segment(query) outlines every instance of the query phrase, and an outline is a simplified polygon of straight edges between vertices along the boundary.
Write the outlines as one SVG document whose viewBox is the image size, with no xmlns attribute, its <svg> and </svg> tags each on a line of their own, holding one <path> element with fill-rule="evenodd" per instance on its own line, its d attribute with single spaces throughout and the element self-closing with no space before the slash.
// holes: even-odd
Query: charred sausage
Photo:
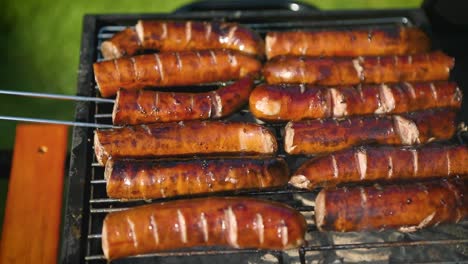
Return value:
<svg viewBox="0 0 468 264">
<path fill-rule="evenodd" d="M 436 226 L 442 223 L 456 223 L 468 217 L 468 184 L 460 180 L 441 180 L 431 182 L 402 185 L 362 187 L 324 189 L 318 195 L 316 199 L 315 211 L 316 223 L 319 230 L 324 231 L 338 231 L 342 232 L 368 230 L 397 229 L 403 232 L 410 232 L 430 226 Z"/>
<path fill-rule="evenodd" d="M 342 58 L 320 58 L 301 56 L 278 56 L 266 62 L 263 71 L 266 82 L 271 84 L 284 83 L 306 83 L 324 85 L 353 85 L 361 83 L 372 84 L 411 81 L 426 81 L 447 80 L 450 72 L 454 65 L 454 59 L 439 51 L 428 53 L 411 55 L 393 56 L 369 57 L 359 57 L 354 59 Z"/>
<path fill-rule="evenodd" d="M 122 31 L 115 34 L 110 40 L 104 41 L 101 45 L 101 53 L 105 59 L 114 59 L 119 58 L 125 56 L 130 56 L 135 54 L 142 49 L 141 43 L 135 30 L 131 28 L 127 28 Z"/>
<path fill-rule="evenodd" d="M 260 119 L 270 121 L 281 121 L 337 117 L 360 115 L 394 113 L 403 113 L 434 108 L 446 107 L 460 109 L 462 100 L 462 92 L 456 84 L 451 82 L 437 82 L 433 83 L 406 83 L 340 87 L 332 88 L 307 85 L 273 85 L 263 84 L 256 87 L 252 92 L 249 99 L 250 110 L 254 116 Z"/>
<path fill-rule="evenodd" d="M 207 198 L 173 201 L 142 206 L 123 211 L 108 214 L 104 220 L 102 232 L 102 247 L 106 259 L 110 260 L 132 255 L 163 251 L 200 246 L 229 246 L 235 248 L 253 248 L 278 250 L 294 248 L 303 244 L 306 228 L 306 222 L 303 216 L 291 207 L 280 203 L 250 198 L 235 197 L 229 198 L 214 198 Z"/>
<path fill-rule="evenodd" d="M 290 122 L 286 125 L 285 132 L 285 151 L 290 154 L 316 154 L 336 151 L 354 146 L 372 143 L 394 145 L 413 145 L 425 143 L 435 140 L 443 140 L 450 139 L 454 134 L 456 130 L 456 111 L 448 109 L 434 109 L 400 115 L 369 116 L 363 117 L 358 116 L 339 119 L 309 120 L 307 121 Z"/>
<path fill-rule="evenodd" d="M 152 161 L 120 160 L 109 160 L 106 164 L 104 175 L 107 181 L 107 195 L 112 198 L 135 199 L 152 199 L 215 192 L 248 189 L 259 189 L 275 187 L 286 185 L 289 178 L 289 173 L 286 162 L 279 158 L 269 158 L 265 159 L 251 158 L 231 159 L 206 160 Z"/>
<path fill-rule="evenodd" d="M 158 122 L 185 121 L 186 120 L 202 120 L 225 117 L 235 112 L 248 101 L 249 94 L 253 87 L 254 81 L 252 77 L 248 76 L 232 84 L 211 92 L 201 93 L 180 93 L 151 91 L 147 90 L 129 91 L 123 89 L 118 91 L 114 106 L 113 115 L 113 123 L 116 125 L 129 125 L 144 124 Z"/>
<path fill-rule="evenodd" d="M 271 154 L 276 152 L 277 148 L 276 140 L 273 134 L 266 128 L 256 124 L 250 123 L 239 123 L 233 122 L 229 123 L 216 121 L 204 122 L 191 121 L 193 122 L 164 123 L 126 127 L 104 130 L 96 130 L 94 137 L 94 147 L 97 159 L 100 164 L 104 165 L 109 158 L 147 158 L 154 157 L 198 155 L 246 153 L 247 154 Z"/>
<path fill-rule="evenodd" d="M 99 62 L 93 64 L 96 83 L 103 98 L 115 95 L 119 88 L 134 90 L 150 86 L 157 86 L 161 87 L 190 85 L 238 79 L 247 75 L 257 73 L 261 67 L 261 63 L 253 57 L 238 52 L 227 50 L 207 50 L 203 51 L 194 51 L 168 52 L 156 54 L 150 54 Z"/>
<path fill-rule="evenodd" d="M 236 23 L 213 22 L 199 21 L 147 21 L 139 20 L 135 28 L 136 29 L 128 28 L 114 35 L 111 39 L 104 41 L 101 47 L 101 51 L 105 59 L 112 59 L 121 57 L 134 55 L 139 51 L 147 50 L 170 51 L 199 50 L 216 49 L 229 49 L 243 52 L 254 55 L 264 56 L 264 43 L 261 37 L 253 31 Z"/>
<path fill-rule="evenodd" d="M 335 186 L 339 184 L 353 182 L 377 181 L 417 180 L 421 179 L 462 175 L 468 176 L 468 147 L 464 145 L 424 145 L 419 147 L 364 146 L 360 147 L 347 149 L 326 155 L 313 158 L 303 164 L 293 175 L 289 183 L 296 187 L 301 188 L 313 189 L 319 187 Z"/>
<path fill-rule="evenodd" d="M 380 28 L 364 30 L 360 29 L 350 30 L 301 31 L 268 32 L 265 39 L 266 45 L 266 54 L 268 58 L 272 58 L 278 55 L 303 55 L 321 57 L 345 57 L 412 54 L 426 52 L 430 50 L 430 41 L 428 37 L 424 32 L 417 28 L 407 27 L 382 27 Z"/>
</svg>

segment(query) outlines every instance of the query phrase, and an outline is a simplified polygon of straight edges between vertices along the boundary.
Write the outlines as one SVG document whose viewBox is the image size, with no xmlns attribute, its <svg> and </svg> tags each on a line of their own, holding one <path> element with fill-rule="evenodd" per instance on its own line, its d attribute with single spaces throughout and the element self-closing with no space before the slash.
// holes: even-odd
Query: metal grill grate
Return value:
<svg viewBox="0 0 468 264">
<path fill-rule="evenodd" d="M 256 256 L 260 262 L 294 262 L 307 263 L 313 261 L 340 262 L 346 259 L 339 251 L 349 252 L 353 258 L 356 254 L 368 260 L 382 260 L 382 253 L 385 261 L 407 261 L 405 248 L 409 247 L 414 251 L 416 245 L 421 249 L 427 246 L 428 250 L 421 250 L 422 254 L 433 252 L 434 247 L 440 249 L 446 247 L 452 258 L 444 260 L 451 261 L 455 255 L 454 261 L 468 257 L 467 248 L 468 240 L 467 223 L 462 223 L 451 229 L 444 227 L 437 227 L 411 234 L 405 234 L 393 231 L 350 233 L 326 233 L 317 231 L 313 221 L 314 201 L 317 191 L 310 192 L 287 187 L 263 191 L 240 191 L 233 193 L 223 193 L 215 195 L 248 195 L 287 203 L 303 213 L 308 222 L 307 245 L 295 250 L 283 251 L 255 250 L 249 249 L 241 250 L 222 248 L 199 248 L 141 255 L 130 258 L 130 262 L 144 262 L 163 257 L 202 257 L 215 256 L 248 255 Z M 88 221 L 85 248 L 85 263 L 106 263 L 101 248 L 101 233 L 102 223 L 106 213 L 120 210 L 154 201 L 124 201 L 107 197 L 103 175 L 104 168 L 99 165 L 94 155 L 91 167 Z M 294 22 L 256 23 L 244 24 L 263 35 L 270 30 L 285 30 L 305 28 L 309 29 L 324 28 L 340 28 L 394 25 L 413 25 L 409 18 L 403 17 L 384 18 L 320 21 L 321 20 Z M 289 157 L 283 151 L 281 129 L 284 124 L 265 124 L 276 134 L 279 144 L 279 151 L 278 155 L 286 159 L 291 169 L 295 169 L 308 157 Z M 94 107 L 94 123 L 100 123 L 111 124 L 111 117 L 112 105 L 108 104 L 96 103 Z M 94 48 L 98 50 L 102 42 L 124 28 L 123 26 L 111 26 L 105 25 L 97 29 L 97 44 Z M 246 108 L 226 120 L 234 121 L 260 122 L 253 118 Z M 97 51 L 97 61 L 102 60 L 102 55 Z M 209 89 L 226 83 L 208 85 Z M 423 261 L 433 261 L 431 256 Z"/>
</svg>

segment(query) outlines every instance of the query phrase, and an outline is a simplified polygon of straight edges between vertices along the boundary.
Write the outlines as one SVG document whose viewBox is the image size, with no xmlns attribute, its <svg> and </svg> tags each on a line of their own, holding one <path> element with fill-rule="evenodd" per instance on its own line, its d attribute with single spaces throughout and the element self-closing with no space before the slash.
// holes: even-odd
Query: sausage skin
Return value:
<svg viewBox="0 0 468 264">
<path fill-rule="evenodd" d="M 317 58 L 313 57 L 285 55 L 286 56 L 278 56 L 266 62 L 263 69 L 263 72 L 266 82 L 270 84 L 287 83 L 305 83 L 323 85 L 355 85 L 360 83 L 373 84 L 412 81 L 426 81 L 447 80 L 450 72 L 454 65 L 454 59 L 439 51 L 412 55 L 369 57 L 360 57 L 352 59 L 348 58 Z"/>
<path fill-rule="evenodd" d="M 263 56 L 264 54 L 264 43 L 262 38 L 255 32 L 237 23 L 195 21 L 151 21 L 139 20 L 136 26 L 136 31 L 144 49 L 154 49 L 162 51 L 204 50 L 209 49 L 229 49 L 244 52 L 249 54 Z"/>
<path fill-rule="evenodd" d="M 232 84 L 218 89 L 219 90 L 203 93 L 184 93 L 162 92 L 145 90 L 129 91 L 122 89 L 117 93 L 113 111 L 113 124 L 118 125 L 131 125 L 161 122 L 183 121 L 190 120 L 202 120 L 225 117 L 235 112 L 246 103 L 254 84 L 254 78 L 247 76 Z"/>
<path fill-rule="evenodd" d="M 319 57 L 345 57 L 412 54 L 426 52 L 430 50 L 430 41 L 427 35 L 421 29 L 410 27 L 383 27 L 374 29 L 336 30 L 314 31 L 298 31 L 268 32 L 265 39 L 266 49 L 266 54 L 269 59 L 279 55 L 303 55 Z"/>
<path fill-rule="evenodd" d="M 140 50 L 142 50 L 142 46 L 137 34 L 135 30 L 131 28 L 127 28 L 122 31 L 115 34 L 110 40 L 104 41 L 101 45 L 101 53 L 105 59 L 114 59 L 126 56 L 130 56 L 136 54 Z"/>
<path fill-rule="evenodd" d="M 290 154 L 316 154 L 332 152 L 359 145 L 374 143 L 392 145 L 413 145 L 426 143 L 435 140 L 444 140 L 449 139 L 456 133 L 456 111 L 449 109 L 434 109 L 399 115 L 369 116 L 362 117 L 360 116 L 337 119 L 310 120 L 304 121 L 290 122 L 286 125 L 284 142 L 285 146 L 285 151 Z"/>
<path fill-rule="evenodd" d="M 468 147 L 464 145 L 424 145 L 419 147 L 365 146 L 347 149 L 330 154 L 313 158 L 303 164 L 293 175 L 289 183 L 297 188 L 313 189 L 317 187 L 322 187 L 335 186 L 339 184 L 353 182 L 376 181 L 416 180 L 429 178 L 450 177 L 460 175 L 468 175 Z"/>
<path fill-rule="evenodd" d="M 268 158 L 264 159 L 256 158 L 247 159 L 245 158 L 231 159 L 206 160 L 152 161 L 120 160 L 109 160 L 106 164 L 104 175 L 107 181 L 107 195 L 112 198 L 135 199 L 153 199 L 225 191 L 248 189 L 261 189 L 282 186 L 286 185 L 289 179 L 289 172 L 286 162 L 279 158 Z"/>
<path fill-rule="evenodd" d="M 93 64 L 95 79 L 102 97 L 109 97 L 115 95 L 120 88 L 135 90 L 150 86 L 157 86 L 161 87 L 190 85 L 238 79 L 250 74 L 254 75 L 261 69 L 261 63 L 253 57 L 239 52 L 227 50 L 207 50 L 203 51 L 192 51 L 170 52 L 143 55 L 99 62 Z"/>
<path fill-rule="evenodd" d="M 190 122 L 167 123 L 160 123 L 148 125 L 140 125 L 136 126 L 102 130 L 96 130 L 94 137 L 94 148 L 98 162 L 103 166 L 110 157 L 115 159 L 122 158 L 144 158 L 174 156 L 203 155 L 246 153 L 247 154 L 272 154 L 276 152 L 277 148 L 277 143 L 273 134 L 266 127 L 251 123 L 208 121 L 188 121 Z"/>
<path fill-rule="evenodd" d="M 249 99 L 250 110 L 256 118 L 268 121 L 282 121 L 336 117 L 359 115 L 398 113 L 403 113 L 442 107 L 460 109 L 462 101 L 462 93 L 459 87 L 453 82 L 435 82 L 433 83 L 406 83 L 339 87 L 331 88 L 300 84 L 280 85 L 273 85 L 263 84 L 256 87 L 252 92 Z"/>
<path fill-rule="evenodd" d="M 431 226 L 436 226 L 442 223 L 456 223 L 468 217 L 468 184 L 462 180 L 443 180 L 402 185 L 361 187 L 324 189 L 317 196 L 315 209 L 316 223 L 319 230 L 324 231 L 337 231 L 341 232 L 371 230 L 398 229 L 402 232 L 410 232 Z"/>
<path fill-rule="evenodd" d="M 102 232 L 102 246 L 105 257 L 109 260 L 140 254 L 200 246 L 227 246 L 235 248 L 254 248 L 278 250 L 296 248 L 303 244 L 306 230 L 306 222 L 304 218 L 299 212 L 288 206 L 280 203 L 257 199 L 240 197 L 213 197 L 205 198 L 173 201 L 142 206 L 123 211 L 110 213 L 105 217 Z"/>
</svg>

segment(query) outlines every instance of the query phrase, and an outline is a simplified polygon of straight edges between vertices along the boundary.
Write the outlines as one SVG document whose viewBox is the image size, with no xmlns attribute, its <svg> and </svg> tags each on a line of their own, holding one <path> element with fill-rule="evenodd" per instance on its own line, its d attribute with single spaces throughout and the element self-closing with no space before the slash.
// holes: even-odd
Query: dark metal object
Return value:
<svg viewBox="0 0 468 264">
<path fill-rule="evenodd" d="M 152 254 L 115 261 L 121 263 L 187 263 L 208 262 L 219 263 L 260 262 L 264 263 L 279 262 L 303 262 L 313 260 L 328 262 L 343 260 L 343 252 L 347 252 L 354 256 L 358 253 L 369 261 L 378 261 L 375 256 L 384 256 L 386 261 L 407 262 L 450 261 L 454 262 L 468 258 L 468 230 L 467 223 L 430 228 L 413 234 L 405 234 L 393 231 L 349 233 L 318 232 L 311 221 L 308 230 L 308 245 L 293 251 L 241 250 L 221 248 L 199 248 Z M 97 92 L 92 71 L 92 63 L 101 58 L 98 48 L 102 41 L 125 27 L 134 25 L 137 19 L 184 19 L 236 21 L 254 29 L 263 36 L 268 30 L 286 30 L 304 28 L 340 28 L 395 25 L 414 25 L 422 28 L 429 32 L 429 26 L 422 10 L 346 11 L 316 11 L 302 12 L 258 10 L 254 11 L 222 12 L 224 11 L 179 14 L 105 15 L 85 16 L 84 20 L 78 86 L 78 94 L 85 96 L 96 96 Z M 103 168 L 96 165 L 92 145 L 92 129 L 74 127 L 70 169 L 65 190 L 65 208 L 60 256 L 61 263 L 105 263 L 101 249 L 100 235 L 104 216 L 108 212 L 143 204 L 148 201 L 122 201 L 106 198 Z M 313 211 L 313 201 L 317 192 L 300 191 L 291 188 L 258 192 L 247 191 L 231 193 L 223 193 L 217 195 L 247 195 L 284 202 L 300 210 L 310 221 Z M 103 104 L 87 103 L 77 104 L 76 121 L 87 122 L 110 123 L 109 114 L 112 108 Z M 281 130 L 282 124 L 268 125 L 279 140 L 279 155 L 285 157 L 292 170 L 296 169 L 307 157 L 287 157 L 283 151 Z M 256 122 L 249 112 L 245 110 L 228 118 L 228 120 L 239 121 Z M 203 91 L 214 87 L 198 87 Z M 406 254 L 406 250 L 418 253 L 414 254 Z"/>
</svg>

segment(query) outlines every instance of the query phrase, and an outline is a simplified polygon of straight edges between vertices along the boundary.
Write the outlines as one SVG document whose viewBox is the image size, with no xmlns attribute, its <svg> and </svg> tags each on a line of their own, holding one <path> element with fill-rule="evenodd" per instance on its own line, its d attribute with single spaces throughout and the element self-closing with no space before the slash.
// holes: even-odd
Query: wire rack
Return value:
<svg viewBox="0 0 468 264">
<path fill-rule="evenodd" d="M 287 187 L 260 191 L 242 191 L 222 193 L 214 195 L 239 195 L 252 196 L 286 203 L 298 210 L 304 215 L 308 223 L 306 239 L 308 244 L 297 249 L 286 251 L 220 248 L 216 247 L 188 249 L 134 256 L 117 262 L 146 263 L 157 261 L 165 263 L 167 259 L 175 259 L 175 262 L 184 261 L 195 261 L 228 262 L 234 258 L 234 263 L 241 262 L 281 263 L 340 262 L 354 260 L 370 260 L 374 262 L 427 262 L 438 261 L 453 262 L 468 258 L 468 226 L 466 222 L 455 225 L 431 228 L 411 234 L 406 234 L 393 231 L 348 233 L 318 232 L 313 219 L 314 211 L 314 201 L 317 191 L 305 191 Z M 88 221 L 84 263 L 106 263 L 101 247 L 101 230 L 104 217 L 107 213 L 126 209 L 135 206 L 163 200 L 137 200 L 125 201 L 106 197 L 106 182 L 103 176 L 104 168 L 98 164 L 94 155 L 91 167 Z M 393 17 L 389 18 L 358 19 L 342 21 L 316 21 L 254 23 L 244 24 L 263 36 L 267 31 L 276 30 L 331 28 L 340 28 L 397 25 L 411 26 L 412 22 L 407 17 Z M 282 128 L 285 124 L 263 124 L 273 131 L 278 140 L 279 146 L 278 156 L 285 158 L 291 170 L 295 169 L 309 157 L 292 157 L 285 154 L 282 144 Z M 111 124 L 112 104 L 95 103 L 94 123 Z M 104 25 L 98 29 L 97 40 L 97 61 L 103 60 L 99 50 L 101 43 L 125 27 Z M 246 108 L 226 120 L 233 121 L 260 122 L 253 117 Z M 218 83 L 199 87 L 201 91 L 214 88 L 227 83 Z M 94 83 L 97 95 L 97 87 Z"/>
</svg>

